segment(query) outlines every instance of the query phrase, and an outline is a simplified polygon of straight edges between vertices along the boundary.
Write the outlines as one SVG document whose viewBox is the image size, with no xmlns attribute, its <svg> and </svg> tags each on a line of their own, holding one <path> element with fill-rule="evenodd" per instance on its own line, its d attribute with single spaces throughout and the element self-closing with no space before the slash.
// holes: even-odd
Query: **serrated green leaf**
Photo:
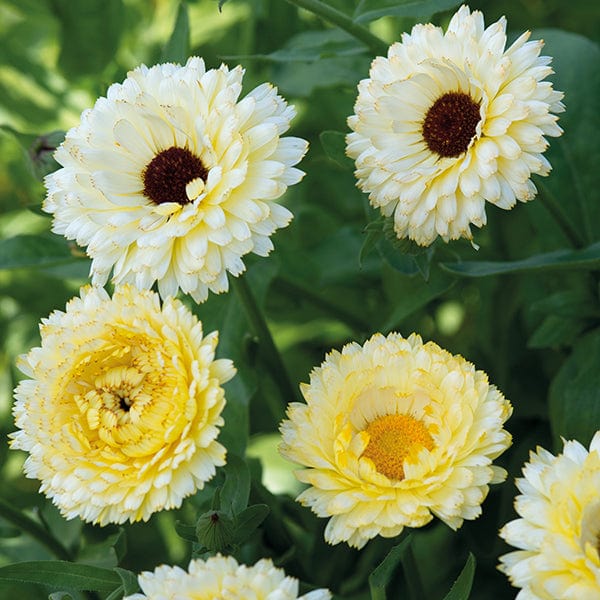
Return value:
<svg viewBox="0 0 600 600">
<path fill-rule="evenodd" d="M 255 504 L 247 508 L 237 516 L 235 538 L 236 536 L 236 543 L 240 544 L 247 540 L 250 536 L 260 525 L 266 518 L 270 511 L 268 505 L 264 504 Z"/>
<path fill-rule="evenodd" d="M 406 17 L 429 17 L 436 13 L 451 9 L 460 4 L 462 0 L 363 0 L 358 6 L 354 15 L 354 20 L 359 23 L 368 22 L 385 16 Z"/>
<path fill-rule="evenodd" d="M 188 8 L 185 2 L 180 2 L 173 30 L 170 37 L 163 50 L 162 57 L 162 62 L 173 62 L 182 64 L 186 62 L 190 52 L 190 29 Z"/>
<path fill-rule="evenodd" d="M 398 545 L 391 549 L 384 559 L 372 572 L 368 579 L 371 596 L 371 600 L 386 600 L 386 587 L 396 572 L 402 560 L 404 554 L 410 546 L 412 539 L 409 534 L 405 539 L 401 541 Z"/>
<path fill-rule="evenodd" d="M 220 498 L 220 505 L 221 509 L 233 516 L 241 512 L 247 507 L 250 490 L 251 479 L 248 467 L 244 460 L 234 454 L 230 453 L 227 458 L 227 464 L 223 469 L 226 477 L 225 482 L 221 489 Z"/>
<path fill-rule="evenodd" d="M 61 29 L 61 48 L 58 63 L 63 72 L 70 78 L 82 76 L 96 76 L 113 60 L 119 46 L 124 24 L 124 8 L 122 0 L 85 0 L 85 2 L 74 2 L 70 0 L 55 0 L 50 4 L 60 23 Z"/>
<path fill-rule="evenodd" d="M 576 439 L 584 445 L 588 445 L 595 432 L 600 429 L 600 370 L 598 366 L 600 362 L 600 330 L 596 329 L 580 340 L 574 345 L 572 353 L 562 366 L 551 383 L 549 393 L 550 423 L 557 447 L 561 436 L 567 439 Z"/>
<path fill-rule="evenodd" d="M 482 277 L 494 275 L 538 271 L 549 271 L 563 269 L 570 269 L 593 270 L 600 267 L 600 243 L 595 243 L 581 250 L 568 250 L 564 249 L 542 254 L 538 254 L 524 259 L 512 261 L 470 261 L 450 263 L 440 263 L 441 267 L 448 272 L 465 277 Z"/>
<path fill-rule="evenodd" d="M 322 145 L 328 157 L 335 161 L 338 165 L 347 170 L 354 170 L 354 162 L 346 154 L 346 149 L 345 134 L 341 132 L 328 130 L 322 132 L 319 136 Z"/>
<path fill-rule="evenodd" d="M 444 598 L 444 600 L 468 600 L 471 592 L 476 565 L 476 561 L 473 554 L 470 552 L 466 562 L 461 572 L 448 593 Z"/>
<path fill-rule="evenodd" d="M 13 237 L 0 241 L 0 269 L 11 269 L 31 267 L 45 267 L 62 264 L 77 260 L 65 239 L 51 235 L 18 235 Z"/>
<path fill-rule="evenodd" d="M 109 569 L 64 561 L 30 561 L 6 565 L 0 568 L 0 580 L 5 580 L 41 584 L 62 589 L 80 591 L 91 591 L 108 592 L 113 590 L 121 584 L 118 574 Z"/>
</svg>

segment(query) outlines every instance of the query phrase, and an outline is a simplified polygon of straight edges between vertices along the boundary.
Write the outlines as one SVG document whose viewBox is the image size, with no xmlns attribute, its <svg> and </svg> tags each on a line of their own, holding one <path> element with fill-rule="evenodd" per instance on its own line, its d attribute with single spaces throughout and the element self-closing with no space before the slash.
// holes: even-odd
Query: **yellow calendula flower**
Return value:
<svg viewBox="0 0 600 600">
<path fill-rule="evenodd" d="M 500 557 L 499 569 L 507 575 L 514 586 L 522 588 L 517 595 L 518 600 L 597 600 L 600 596 L 600 432 L 596 432 L 588 450 L 576 441 L 565 441 L 563 452 L 555 456 L 539 446 L 522 469 L 524 477 L 515 481 L 520 492 L 515 501 L 515 510 L 521 517 L 506 524 L 500 531 L 500 536 L 517 550 Z"/>
<path fill-rule="evenodd" d="M 352 343 L 327 355 L 325 361 L 311 372 L 310 382 L 301 388 L 307 404 L 291 403 L 281 429 L 283 440 L 280 449 L 282 455 L 306 468 L 296 473 L 298 479 L 309 486 L 297 499 L 321 517 L 330 517 L 324 537 L 331 545 L 342 541 L 361 549 L 374 536 L 393 537 L 399 535 L 404 527 L 422 527 L 436 516 L 455 530 L 466 520 L 478 517 L 490 484 L 503 481 L 507 472 L 491 462 L 511 445 L 511 436 L 502 426 L 512 413 L 512 406 L 488 380 L 487 375 L 460 356 L 452 355 L 432 342 L 424 343 L 416 333 L 407 338 L 393 332 L 386 337 L 376 333 L 362 346 Z"/>
<path fill-rule="evenodd" d="M 267 600 L 329 600 L 332 594 L 326 589 L 319 589 L 298 597 L 298 579 L 286 576 L 284 570 L 275 567 L 270 559 L 262 559 L 252 566 L 240 565 L 233 557 L 218 555 L 205 560 L 197 559 L 191 561 L 187 572 L 180 567 L 160 566 L 153 572 L 144 572 L 137 578 L 143 593 L 129 595 L 123 600 L 164 600 L 168 598 L 178 599 Z"/>
<path fill-rule="evenodd" d="M 144 290 L 156 283 L 163 299 L 181 290 L 200 302 L 206 300 L 209 290 L 218 293 L 228 290 L 227 272 L 237 276 L 246 269 L 242 257 L 250 252 L 264 257 L 274 248 L 269 236 L 289 223 L 293 214 L 277 201 L 289 186 L 300 181 L 304 173 L 294 167 L 307 152 L 308 142 L 296 137 L 283 137 L 295 113 L 272 85 L 263 83 L 240 99 L 244 71 L 241 67 L 206 69 L 203 59 L 192 56 L 184 66 L 169 63 L 133 69 L 122 83 L 114 83 L 90 110 L 83 111 L 80 124 L 69 131 L 54 157 L 62 167 L 45 179 L 48 192 L 43 208 L 54 216 L 52 230 L 84 246 L 92 261 L 92 283 L 104 285 L 111 273 L 113 283 L 131 283 Z"/>
<path fill-rule="evenodd" d="M 230 359 L 215 360 L 218 332 L 203 336 L 202 324 L 179 300 L 167 299 L 161 306 L 158 294 L 126 285 L 116 289 L 112 299 L 103 288 L 87 287 L 67 304 L 65 312 L 55 311 L 40 325 L 41 345 L 20 358 L 18 367 L 28 377 L 17 385 L 13 412 L 18 431 L 11 435 L 11 447 L 29 452 L 24 467 L 27 477 L 41 480 L 40 490 L 52 500 L 66 518 L 80 517 L 86 521 L 102 524 L 146 520 L 155 512 L 180 506 L 183 499 L 202 487 L 215 473 L 215 467 L 225 464 L 225 448 L 215 440 L 223 423 L 221 414 L 225 404 L 223 385 L 236 373 Z"/>
<path fill-rule="evenodd" d="M 408 238 L 423 246 L 429 246 L 439 235 L 446 241 L 463 237 L 471 239 L 471 224 L 481 228 L 486 222 L 486 201 L 506 210 L 535 197 L 537 189 L 531 178 L 532 174 L 547 175 L 552 167 L 543 155 L 548 146 L 547 138 L 561 135 L 556 114 L 563 111 L 562 93 L 554 90 L 551 82 L 545 80 L 552 72 L 549 56 L 540 56 L 543 41 L 528 41 L 530 33 L 526 31 L 507 49 L 506 22 L 504 18 L 486 28 L 482 13 L 462 6 L 452 18 L 446 31 L 431 24 L 419 24 L 389 48 L 387 57 L 378 57 L 373 61 L 368 78 L 359 83 L 354 115 L 348 118 L 347 154 L 355 160 L 358 187 L 369 195 L 370 202 L 386 216 L 393 216 L 397 238 Z"/>
</svg>

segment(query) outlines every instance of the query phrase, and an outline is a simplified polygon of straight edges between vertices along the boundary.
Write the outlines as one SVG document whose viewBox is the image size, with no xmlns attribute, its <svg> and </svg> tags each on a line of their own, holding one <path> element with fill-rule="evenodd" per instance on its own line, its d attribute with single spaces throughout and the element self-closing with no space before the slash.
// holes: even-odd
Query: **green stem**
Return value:
<svg viewBox="0 0 600 600">
<path fill-rule="evenodd" d="M 424 600 L 426 597 L 413 550 L 412 543 L 409 543 L 403 555 L 402 560 L 403 569 L 408 587 L 411 600 Z"/>
<path fill-rule="evenodd" d="M 577 249 L 582 248 L 586 245 L 584 241 L 581 237 L 578 231 L 566 217 L 560 204 L 554 195 L 544 186 L 540 186 L 542 193 L 541 195 L 542 203 L 571 243 Z"/>
<path fill-rule="evenodd" d="M 30 535 L 43 545 L 59 559 L 71 561 L 72 557 L 69 551 L 41 525 L 30 517 L 16 509 L 7 502 L 0 498 L 0 516 Z"/>
<path fill-rule="evenodd" d="M 262 312 L 259 307 L 245 277 L 230 278 L 232 285 L 244 309 L 252 330 L 259 340 L 259 345 L 267 362 L 274 380 L 280 390 L 285 403 L 299 399 L 298 393 L 293 387 L 280 354 L 276 347 L 272 336 Z M 284 417 L 283 405 L 270 406 L 274 417 L 279 421 Z"/>
<path fill-rule="evenodd" d="M 307 10 L 320 17 L 326 21 L 344 30 L 367 46 L 374 54 L 378 55 L 387 56 L 388 44 L 373 34 L 366 28 L 356 23 L 344 13 L 318 0 L 286 0 L 291 4 Z"/>
</svg>

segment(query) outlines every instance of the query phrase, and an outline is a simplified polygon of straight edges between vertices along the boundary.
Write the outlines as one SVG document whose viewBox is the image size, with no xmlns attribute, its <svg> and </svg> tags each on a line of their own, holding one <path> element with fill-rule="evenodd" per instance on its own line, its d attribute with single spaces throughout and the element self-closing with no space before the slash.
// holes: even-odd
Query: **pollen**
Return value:
<svg viewBox="0 0 600 600">
<path fill-rule="evenodd" d="M 404 462 L 408 455 L 417 452 L 423 448 L 430 450 L 434 449 L 434 441 L 424 423 L 420 420 L 405 414 L 394 414 L 380 417 L 371 422 L 365 430 L 369 436 L 369 442 L 362 456 L 370 459 L 374 464 L 378 472 L 391 479 L 398 480 L 404 479 Z"/>
</svg>

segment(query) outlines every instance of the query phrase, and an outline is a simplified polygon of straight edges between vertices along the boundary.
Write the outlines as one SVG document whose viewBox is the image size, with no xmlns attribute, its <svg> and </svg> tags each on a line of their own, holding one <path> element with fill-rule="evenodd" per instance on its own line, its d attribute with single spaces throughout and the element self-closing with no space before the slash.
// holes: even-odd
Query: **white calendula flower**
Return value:
<svg viewBox="0 0 600 600">
<path fill-rule="evenodd" d="M 87 287 L 67 304 L 65 312 L 55 311 L 40 325 L 41 345 L 20 358 L 18 366 L 28 378 L 20 382 L 15 392 L 14 417 L 19 430 L 11 435 L 13 448 L 29 452 L 24 467 L 27 477 L 41 480 L 40 490 L 56 504 L 65 518 L 80 517 L 86 521 L 102 524 L 146 520 L 157 511 L 181 506 L 182 500 L 199 489 L 215 474 L 215 468 L 225 464 L 225 448 L 217 442 L 225 400 L 222 385 L 236 373 L 230 360 L 214 358 L 218 339 L 217 331 L 203 337 L 202 323 L 180 302 L 169 297 L 161 306 L 158 294 L 125 285 L 116 289 L 111 299 L 104 289 Z"/>
<path fill-rule="evenodd" d="M 301 388 L 307 404 L 291 403 L 281 428 L 283 441 L 279 449 L 282 455 L 306 468 L 296 473 L 297 478 L 310 486 L 297 499 L 321 517 L 331 517 L 325 531 L 325 540 L 332 544 L 343 542 L 361 549 L 374 536 L 395 537 L 406 527 L 422 527 L 436 516 L 455 530 L 466 520 L 478 517 L 490 484 L 503 481 L 507 472 L 491 463 L 511 444 L 511 436 L 502 426 L 512 413 L 512 406 L 495 387 L 489 384 L 487 376 L 460 356 L 454 356 L 432 342 L 424 343 L 416 333 L 406 339 L 395 333 L 386 336 L 377 333 L 362 346 L 355 343 L 346 345 L 341 352 L 332 351 L 321 365 L 312 371 L 309 384 Z"/>
<path fill-rule="evenodd" d="M 190 600 L 195 599 L 246 600 L 329 600 L 332 594 L 326 589 L 319 589 L 298 597 L 298 579 L 286 576 L 283 570 L 275 567 L 270 559 L 263 559 L 250 567 L 238 563 L 234 558 L 218 555 L 204 560 L 197 559 L 191 561 L 187 572 L 180 567 L 160 566 L 153 572 L 143 572 L 138 579 L 142 592 L 128 596 L 123 600 Z"/>
<path fill-rule="evenodd" d="M 549 145 L 545 136 L 558 136 L 562 133 L 555 114 L 563 111 L 562 96 L 545 78 L 552 73 L 549 56 L 539 56 L 544 41 L 528 41 L 530 33 L 526 31 L 506 50 L 506 22 L 503 18 L 485 29 L 483 14 L 463 5 L 452 18 L 446 32 L 431 24 L 417 25 L 389 48 L 387 57 L 377 57 L 372 63 L 369 78 L 359 82 L 355 114 L 347 119 L 352 132 L 347 137 L 347 154 L 355 160 L 359 188 L 369 194 L 370 203 L 386 216 L 393 215 L 395 232 L 399 238 L 408 238 L 425 247 L 440 236 L 446 241 L 463 237 L 471 239 L 470 225 L 481 227 L 486 223 L 485 201 L 508 210 L 518 201 L 530 201 L 537 193 L 530 174 L 547 175 L 551 167 L 543 153 Z"/>
<path fill-rule="evenodd" d="M 522 588 L 517 595 L 518 600 L 597 600 L 600 596 L 600 431 L 591 440 L 589 451 L 577 441 L 565 441 L 562 454 L 555 456 L 539 446 L 522 469 L 524 477 L 515 481 L 520 492 L 515 501 L 515 509 L 521 518 L 509 522 L 500 530 L 500 536 L 517 550 L 500 557 L 499 569 L 507 575 L 514 586 Z"/>
<path fill-rule="evenodd" d="M 157 282 L 162 297 L 176 294 L 179 288 L 199 302 L 205 300 L 209 290 L 218 293 L 228 290 L 227 272 L 237 276 L 246 269 L 241 257 L 251 252 L 265 257 L 273 248 L 270 237 L 276 229 L 287 226 L 293 215 L 277 201 L 289 186 L 300 181 L 304 173 L 294 167 L 308 150 L 306 141 L 293 137 L 281 137 L 288 129 L 295 112 L 269 83 L 260 85 L 239 101 L 244 70 L 240 67 L 206 70 L 203 60 L 194 56 L 183 66 L 168 64 L 140 67 L 129 73 L 123 84 L 113 84 L 92 109 L 83 112 L 80 124 L 69 131 L 54 156 L 62 168 L 45 178 L 48 192 L 43 208 L 54 215 L 53 230 L 85 247 L 92 260 L 92 282 L 103 286 L 112 271 L 114 283 L 132 283 L 145 290 Z"/>
</svg>

